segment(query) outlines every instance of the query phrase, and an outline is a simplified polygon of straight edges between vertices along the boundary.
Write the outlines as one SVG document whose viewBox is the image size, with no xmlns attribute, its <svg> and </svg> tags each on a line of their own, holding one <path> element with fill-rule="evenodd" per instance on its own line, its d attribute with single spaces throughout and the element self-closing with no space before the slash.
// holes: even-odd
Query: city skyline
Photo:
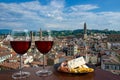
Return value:
<svg viewBox="0 0 120 80">
<path fill-rule="evenodd" d="M 22 28 L 32 30 L 37 30 L 41 28 L 42 30 L 46 29 L 55 30 L 68 30 L 83 29 L 84 25 L 84 22 L 86 22 L 88 30 L 89 29 L 94 29 L 105 30 L 103 29 L 116 30 L 116 31 L 120 30 L 120 22 L 119 24 L 120 18 L 119 20 L 120 14 L 120 9 L 118 8 L 120 3 L 120 1 L 118 0 L 95 0 L 54 0 L 4 0 L 0 0 L 0 11 L 1 9 L 0 18 L 0 29 L 13 29 L 18 28 L 18 29 Z"/>
</svg>

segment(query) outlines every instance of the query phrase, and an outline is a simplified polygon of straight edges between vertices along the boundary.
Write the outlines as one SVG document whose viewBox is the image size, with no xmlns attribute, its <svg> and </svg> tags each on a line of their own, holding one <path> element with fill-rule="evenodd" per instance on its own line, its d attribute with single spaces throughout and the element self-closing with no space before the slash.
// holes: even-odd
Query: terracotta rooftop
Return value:
<svg viewBox="0 0 120 80">
<path fill-rule="evenodd" d="M 2 49 L 2 51 L 7 49 L 7 48 L 0 46 L 0 52 Z"/>
<path fill-rule="evenodd" d="M 12 56 L 12 57 L 7 60 L 18 60 L 19 62 L 20 58 L 15 55 Z"/>
<path fill-rule="evenodd" d="M 34 61 L 29 64 L 36 65 L 43 65 L 43 61 Z M 47 65 L 47 60 L 45 60 L 45 65 Z"/>
<path fill-rule="evenodd" d="M 120 62 L 119 61 L 115 61 L 117 60 L 113 57 L 109 55 L 104 55 L 103 57 L 102 55 L 103 61 L 103 63 L 110 64 L 120 64 Z"/>
<path fill-rule="evenodd" d="M 19 68 L 19 64 L 21 63 L 17 62 L 10 62 L 4 61 L 6 62 L 0 63 L 0 67 L 6 68 L 9 69 L 15 69 Z"/>
<path fill-rule="evenodd" d="M 10 53 L 8 52 L 0 52 L 0 57 L 8 55 L 10 55 Z"/>
<path fill-rule="evenodd" d="M 4 47 L 0 47 L 0 57 L 3 56 L 11 54 L 16 55 L 16 52 L 12 51 L 11 53 L 9 49 L 8 51 L 8 49 Z"/>
<path fill-rule="evenodd" d="M 7 55 L 10 55 L 11 54 L 9 50 L 8 49 L 4 47 L 0 47 L 0 57 Z"/>
</svg>

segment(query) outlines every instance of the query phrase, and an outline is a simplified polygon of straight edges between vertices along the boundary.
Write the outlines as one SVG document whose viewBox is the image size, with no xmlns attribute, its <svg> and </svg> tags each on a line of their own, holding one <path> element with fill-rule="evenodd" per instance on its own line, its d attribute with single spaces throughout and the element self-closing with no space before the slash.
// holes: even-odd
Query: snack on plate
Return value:
<svg viewBox="0 0 120 80">
<path fill-rule="evenodd" d="M 91 68 L 82 67 L 80 67 L 84 65 L 82 65 L 76 68 L 72 68 L 68 69 L 71 71 L 68 72 L 73 73 L 84 73 L 93 72 L 95 70 Z"/>
<path fill-rule="evenodd" d="M 68 61 L 62 62 L 60 66 L 58 67 L 58 71 L 60 71 L 70 73 L 85 73 L 92 72 L 95 70 L 93 68 L 89 68 L 85 63 L 87 62 L 85 62 L 83 57 L 81 57 Z M 80 61 L 79 62 L 79 60 L 80 60 Z"/>
</svg>

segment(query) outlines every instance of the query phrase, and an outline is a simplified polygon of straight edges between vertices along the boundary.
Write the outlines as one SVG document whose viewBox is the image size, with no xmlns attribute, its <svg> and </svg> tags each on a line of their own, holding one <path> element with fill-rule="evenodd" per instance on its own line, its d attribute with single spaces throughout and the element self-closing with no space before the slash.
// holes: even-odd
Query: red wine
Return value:
<svg viewBox="0 0 120 80">
<path fill-rule="evenodd" d="M 22 55 L 26 53 L 30 47 L 31 45 L 31 41 L 10 41 L 11 46 L 15 52 Z"/>
<path fill-rule="evenodd" d="M 53 41 L 35 41 L 35 44 L 37 48 L 42 54 L 46 54 L 51 50 L 53 43 Z"/>
</svg>

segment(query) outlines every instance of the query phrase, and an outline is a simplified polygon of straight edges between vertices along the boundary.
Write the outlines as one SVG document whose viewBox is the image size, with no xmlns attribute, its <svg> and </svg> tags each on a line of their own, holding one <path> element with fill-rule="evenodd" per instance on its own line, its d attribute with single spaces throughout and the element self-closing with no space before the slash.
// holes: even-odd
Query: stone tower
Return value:
<svg viewBox="0 0 120 80">
<path fill-rule="evenodd" d="M 30 31 L 31 39 L 31 41 L 34 41 L 33 32 L 34 31 Z"/>
<path fill-rule="evenodd" d="M 42 31 L 40 27 L 40 38 L 42 41 Z"/>
<path fill-rule="evenodd" d="M 85 22 L 84 25 L 84 34 L 83 39 L 86 40 L 87 36 L 87 27 Z"/>
</svg>

